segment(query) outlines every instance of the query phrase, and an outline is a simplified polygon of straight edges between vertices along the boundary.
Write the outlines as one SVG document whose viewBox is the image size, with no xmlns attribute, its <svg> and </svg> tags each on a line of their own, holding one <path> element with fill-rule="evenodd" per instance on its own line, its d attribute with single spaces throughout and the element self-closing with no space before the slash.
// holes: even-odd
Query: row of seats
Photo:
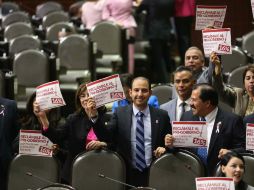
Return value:
<svg viewBox="0 0 254 190">
<path fill-rule="evenodd" d="M 126 178 L 125 173 L 126 169 L 123 159 L 117 153 L 106 150 L 97 150 L 83 153 L 77 156 L 73 163 L 72 174 L 72 185 L 75 189 L 98 190 L 124 190 L 125 188 L 123 184 L 115 182 L 114 179 L 124 183 Z M 166 154 L 154 161 L 151 166 L 149 176 L 149 186 L 158 190 L 166 190 L 170 189 L 183 190 L 195 190 L 195 178 L 205 176 L 205 171 L 204 166 L 197 156 L 185 150 L 179 150 L 178 152 L 171 154 Z M 26 155 L 17 155 L 13 160 L 10 166 L 8 184 L 8 190 L 25 189 L 35 189 L 44 187 L 59 182 L 59 165 L 56 159 L 52 157 L 42 157 Z M 244 179 L 247 183 L 253 186 L 254 184 L 254 175 L 253 171 L 254 163 L 254 158 L 253 154 L 243 154 L 246 163 L 246 167 Z M 180 182 L 184 179 L 184 183 Z"/>
</svg>

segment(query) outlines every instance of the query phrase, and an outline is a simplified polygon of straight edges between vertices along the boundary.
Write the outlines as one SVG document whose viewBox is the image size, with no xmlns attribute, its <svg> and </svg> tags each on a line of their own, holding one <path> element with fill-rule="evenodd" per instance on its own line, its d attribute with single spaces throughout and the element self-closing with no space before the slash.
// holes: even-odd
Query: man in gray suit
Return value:
<svg viewBox="0 0 254 190">
<path fill-rule="evenodd" d="M 175 89 L 178 95 L 178 97 L 173 99 L 166 103 L 161 105 L 160 108 L 167 111 L 171 121 L 179 121 L 183 113 L 190 110 L 190 98 L 193 86 L 195 84 L 195 80 L 192 72 L 190 68 L 182 66 L 181 66 L 179 67 L 178 67 L 174 74 L 174 83 Z"/>
</svg>

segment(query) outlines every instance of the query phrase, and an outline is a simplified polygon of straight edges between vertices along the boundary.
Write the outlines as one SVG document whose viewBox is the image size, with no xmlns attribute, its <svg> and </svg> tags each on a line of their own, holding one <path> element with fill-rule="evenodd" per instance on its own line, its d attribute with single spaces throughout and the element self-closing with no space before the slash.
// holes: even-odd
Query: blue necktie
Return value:
<svg viewBox="0 0 254 190">
<path fill-rule="evenodd" d="M 136 156 L 135 160 L 136 162 L 136 167 L 139 171 L 143 171 L 146 167 L 145 154 L 144 137 L 144 127 L 143 118 L 144 114 L 142 112 L 138 112 L 137 115 L 136 135 Z"/>
<path fill-rule="evenodd" d="M 197 153 L 199 157 L 205 165 L 207 162 L 207 147 L 200 147 L 197 149 Z M 206 121 L 205 117 L 201 117 L 200 120 L 202 121 Z"/>
</svg>

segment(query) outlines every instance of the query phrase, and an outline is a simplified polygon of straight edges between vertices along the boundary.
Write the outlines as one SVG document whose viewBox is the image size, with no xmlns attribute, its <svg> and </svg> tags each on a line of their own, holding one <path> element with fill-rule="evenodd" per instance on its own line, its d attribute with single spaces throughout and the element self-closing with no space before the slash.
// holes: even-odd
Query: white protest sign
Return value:
<svg viewBox="0 0 254 190">
<path fill-rule="evenodd" d="M 202 30 L 203 40 L 203 46 L 205 55 L 208 56 L 213 52 L 215 52 L 220 55 L 225 54 L 232 54 L 231 39 L 231 29 L 229 28 L 224 28 L 222 29 L 212 29 Z"/>
<path fill-rule="evenodd" d="M 64 106 L 65 104 L 65 102 L 63 98 L 60 90 L 59 81 L 51 81 L 53 82 L 46 83 L 36 87 L 36 100 L 40 106 L 40 109 L 43 110 L 51 109 L 57 107 Z"/>
<path fill-rule="evenodd" d="M 125 96 L 121 82 L 118 74 L 114 75 L 97 80 L 87 84 L 87 90 L 89 94 L 89 96 L 94 97 L 96 104 L 96 106 L 97 108 L 105 104 L 116 101 L 117 100 L 125 99 Z"/>
<path fill-rule="evenodd" d="M 196 178 L 196 190 L 235 190 L 235 186 L 234 183 L 233 178 L 221 177 L 199 177 L 201 178 Z"/>
<path fill-rule="evenodd" d="M 251 0 L 251 5 L 253 18 L 254 20 L 254 0 Z"/>
<path fill-rule="evenodd" d="M 248 123 L 246 125 L 246 150 L 254 150 L 254 124 Z"/>
<path fill-rule="evenodd" d="M 208 27 L 218 28 L 222 28 L 225 17 L 227 6 L 211 6 L 201 5 L 197 5 L 196 12 L 196 19 L 195 30 L 202 30 Z"/>
<path fill-rule="evenodd" d="M 52 147 L 53 143 L 46 137 L 41 134 L 41 131 L 35 130 L 20 130 L 19 149 L 19 154 L 24 154 L 42 156 L 46 156 L 51 157 L 53 152 L 52 149 Z"/>
<path fill-rule="evenodd" d="M 173 135 L 175 139 L 174 144 L 175 147 L 206 147 L 207 145 L 207 129 L 206 122 L 200 121 L 173 121 L 172 124 L 172 135 Z"/>
</svg>

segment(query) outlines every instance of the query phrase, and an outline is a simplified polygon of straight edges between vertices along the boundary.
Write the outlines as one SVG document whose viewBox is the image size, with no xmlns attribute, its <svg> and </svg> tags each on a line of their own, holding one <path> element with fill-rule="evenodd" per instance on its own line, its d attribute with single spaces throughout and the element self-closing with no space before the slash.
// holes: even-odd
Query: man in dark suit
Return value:
<svg viewBox="0 0 254 190">
<path fill-rule="evenodd" d="M 6 187 L 7 177 L 7 173 L 8 167 L 12 157 L 11 145 L 13 140 L 14 140 L 18 133 L 19 127 L 18 129 L 17 120 L 17 107 L 15 102 L 11 100 L 5 99 L 1 97 L 0 98 L 0 189 L 3 190 L 7 189 Z"/>
<path fill-rule="evenodd" d="M 192 150 L 204 161 L 204 163 L 206 166 L 208 176 L 213 176 L 215 169 L 220 157 L 227 153 L 228 151 L 233 150 L 239 152 L 245 152 L 245 127 L 243 126 L 243 122 L 240 116 L 230 113 L 224 111 L 218 108 L 218 95 L 214 88 L 209 85 L 205 84 L 199 84 L 194 86 L 191 97 L 191 103 L 190 103 L 192 110 L 188 111 L 183 114 L 181 120 L 184 121 L 200 121 L 204 119 L 207 123 L 207 141 L 208 146 L 206 150 L 206 157 L 205 161 L 200 153 L 198 148 Z M 173 145 L 174 136 L 168 134 L 165 139 L 165 145 L 169 147 Z"/>
<path fill-rule="evenodd" d="M 127 175 L 127 183 L 136 186 L 148 186 L 148 169 L 152 161 L 156 157 L 158 157 L 165 152 L 164 143 L 164 138 L 167 133 L 171 133 L 171 129 L 170 120 L 166 111 L 154 108 L 147 104 L 149 98 L 151 94 L 150 81 L 143 77 L 138 77 L 133 80 L 131 88 L 129 92 L 133 103 L 124 107 L 118 107 L 115 111 L 111 120 L 107 126 L 97 125 L 93 128 L 97 136 L 102 138 L 106 135 L 113 135 L 112 139 L 113 139 L 112 143 L 116 150 L 124 159 L 126 163 Z M 140 151 L 138 144 L 140 140 L 136 138 L 139 133 L 140 116 L 137 116 L 142 112 L 142 123 L 144 131 L 143 137 L 144 139 L 144 150 Z M 140 168 L 139 162 L 141 156 L 143 156 L 143 168 Z M 139 152 L 143 152 L 144 155 L 138 156 Z"/>
</svg>

